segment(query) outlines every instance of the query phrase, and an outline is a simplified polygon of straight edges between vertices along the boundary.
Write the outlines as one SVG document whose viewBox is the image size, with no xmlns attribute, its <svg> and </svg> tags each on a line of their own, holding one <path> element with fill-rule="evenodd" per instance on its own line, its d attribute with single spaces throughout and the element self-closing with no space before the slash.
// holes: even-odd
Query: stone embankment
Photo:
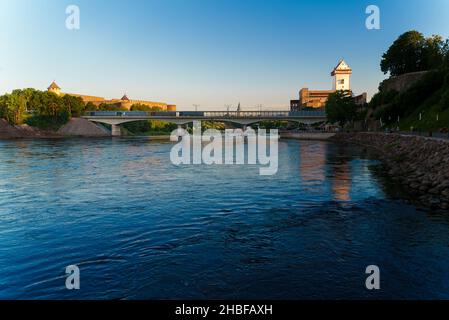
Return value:
<svg viewBox="0 0 449 320">
<path fill-rule="evenodd" d="M 449 209 L 449 141 L 444 140 L 395 134 L 371 133 L 338 133 L 332 140 L 346 143 L 350 142 L 377 149 L 382 160 L 386 166 L 391 177 L 401 182 L 419 203 L 427 207 L 445 209 Z"/>
<path fill-rule="evenodd" d="M 72 137 L 109 137 L 112 135 L 108 130 L 85 119 L 79 118 L 72 118 L 68 123 L 63 126 L 56 132 L 43 130 L 26 125 L 10 125 L 5 119 L 0 119 L 0 139 L 36 139 Z"/>
<path fill-rule="evenodd" d="M 18 125 L 14 126 L 9 124 L 6 120 L 0 118 L 0 139 L 13 139 L 36 138 L 56 138 L 61 136 L 53 132 L 49 131 L 42 130 L 26 125 Z"/>
<path fill-rule="evenodd" d="M 81 118 L 72 118 L 69 122 L 60 128 L 57 133 L 64 136 L 90 137 L 110 137 L 111 133 L 103 127 L 100 126 L 85 119 Z"/>
</svg>

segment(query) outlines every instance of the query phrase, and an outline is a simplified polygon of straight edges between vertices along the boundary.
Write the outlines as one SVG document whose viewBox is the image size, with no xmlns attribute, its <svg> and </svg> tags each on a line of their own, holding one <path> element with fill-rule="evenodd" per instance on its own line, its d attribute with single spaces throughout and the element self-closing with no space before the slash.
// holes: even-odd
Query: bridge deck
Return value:
<svg viewBox="0 0 449 320">
<path fill-rule="evenodd" d="M 102 118 L 113 119 L 185 119 L 215 119 L 220 119 L 224 120 L 229 119 L 296 119 L 319 118 L 326 119 L 326 113 L 322 109 L 317 111 L 243 111 L 239 112 L 213 111 L 184 111 L 174 112 L 152 111 L 148 112 L 140 111 L 94 111 L 86 112 L 84 117 L 88 119 Z"/>
</svg>

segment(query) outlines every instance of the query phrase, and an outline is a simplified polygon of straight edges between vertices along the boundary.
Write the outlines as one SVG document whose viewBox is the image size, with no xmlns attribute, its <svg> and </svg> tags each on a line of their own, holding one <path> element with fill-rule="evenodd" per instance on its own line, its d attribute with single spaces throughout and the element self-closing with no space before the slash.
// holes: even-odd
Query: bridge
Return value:
<svg viewBox="0 0 449 320">
<path fill-rule="evenodd" d="M 287 121 L 296 122 L 308 125 L 327 121 L 325 110 L 315 110 L 313 111 L 214 111 L 181 111 L 177 112 L 171 111 L 152 111 L 148 112 L 138 111 L 92 111 L 86 112 L 83 118 L 93 122 L 101 123 L 111 125 L 112 129 L 111 131 L 113 136 L 121 136 L 120 124 L 139 121 L 158 120 L 176 124 L 179 126 L 198 121 L 204 121 L 227 122 L 236 123 L 245 126 L 257 123 L 263 121 Z"/>
</svg>

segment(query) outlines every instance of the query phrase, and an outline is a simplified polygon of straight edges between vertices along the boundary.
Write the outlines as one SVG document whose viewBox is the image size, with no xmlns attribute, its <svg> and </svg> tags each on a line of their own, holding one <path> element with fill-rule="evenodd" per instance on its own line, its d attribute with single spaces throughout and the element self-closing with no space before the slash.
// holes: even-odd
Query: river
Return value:
<svg viewBox="0 0 449 320">
<path fill-rule="evenodd" d="M 171 143 L 124 138 L 120 139 L 89 139 L 0 141 L 0 299 L 325 299 L 419 299 L 449 298 L 449 215 L 418 209 L 403 198 L 395 185 L 385 177 L 375 156 L 363 148 L 327 142 L 281 141 L 279 145 L 279 170 L 275 176 L 260 176 L 258 165 L 199 165 L 175 166 L 169 161 Z M 80 270 L 81 290 L 67 290 L 65 285 L 67 265 L 77 265 Z M 365 268 L 375 264 L 380 268 L 381 290 L 367 290 Z"/>
</svg>

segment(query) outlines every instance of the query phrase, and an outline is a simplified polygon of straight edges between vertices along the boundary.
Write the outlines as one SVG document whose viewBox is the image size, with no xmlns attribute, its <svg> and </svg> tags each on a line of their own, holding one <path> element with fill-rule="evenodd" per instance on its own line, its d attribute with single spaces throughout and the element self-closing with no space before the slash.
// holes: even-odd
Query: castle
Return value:
<svg viewBox="0 0 449 320">
<path fill-rule="evenodd" d="M 299 93 L 299 100 L 291 100 L 290 106 L 292 111 L 296 111 L 305 108 L 324 108 L 327 101 L 329 95 L 337 91 L 351 91 L 350 77 L 352 73 L 352 70 L 349 66 L 344 60 L 340 60 L 340 61 L 330 74 L 333 78 L 333 90 L 310 90 L 307 88 L 302 88 Z M 354 97 L 356 104 L 362 104 L 366 103 L 366 93 L 362 93 L 364 94 Z"/>
<path fill-rule="evenodd" d="M 158 108 L 163 111 L 176 111 L 176 105 L 173 105 L 161 102 L 157 102 L 140 100 L 133 100 L 128 98 L 126 94 L 120 99 L 112 99 L 108 100 L 102 97 L 92 96 L 80 94 L 64 93 L 62 92 L 60 87 L 53 81 L 50 86 L 47 88 L 49 92 L 51 92 L 59 96 L 69 95 L 72 96 L 79 97 L 86 103 L 91 103 L 97 107 L 103 104 L 115 104 L 120 106 L 125 109 L 130 110 L 133 105 L 138 104 L 147 106 L 153 108 Z"/>
</svg>

